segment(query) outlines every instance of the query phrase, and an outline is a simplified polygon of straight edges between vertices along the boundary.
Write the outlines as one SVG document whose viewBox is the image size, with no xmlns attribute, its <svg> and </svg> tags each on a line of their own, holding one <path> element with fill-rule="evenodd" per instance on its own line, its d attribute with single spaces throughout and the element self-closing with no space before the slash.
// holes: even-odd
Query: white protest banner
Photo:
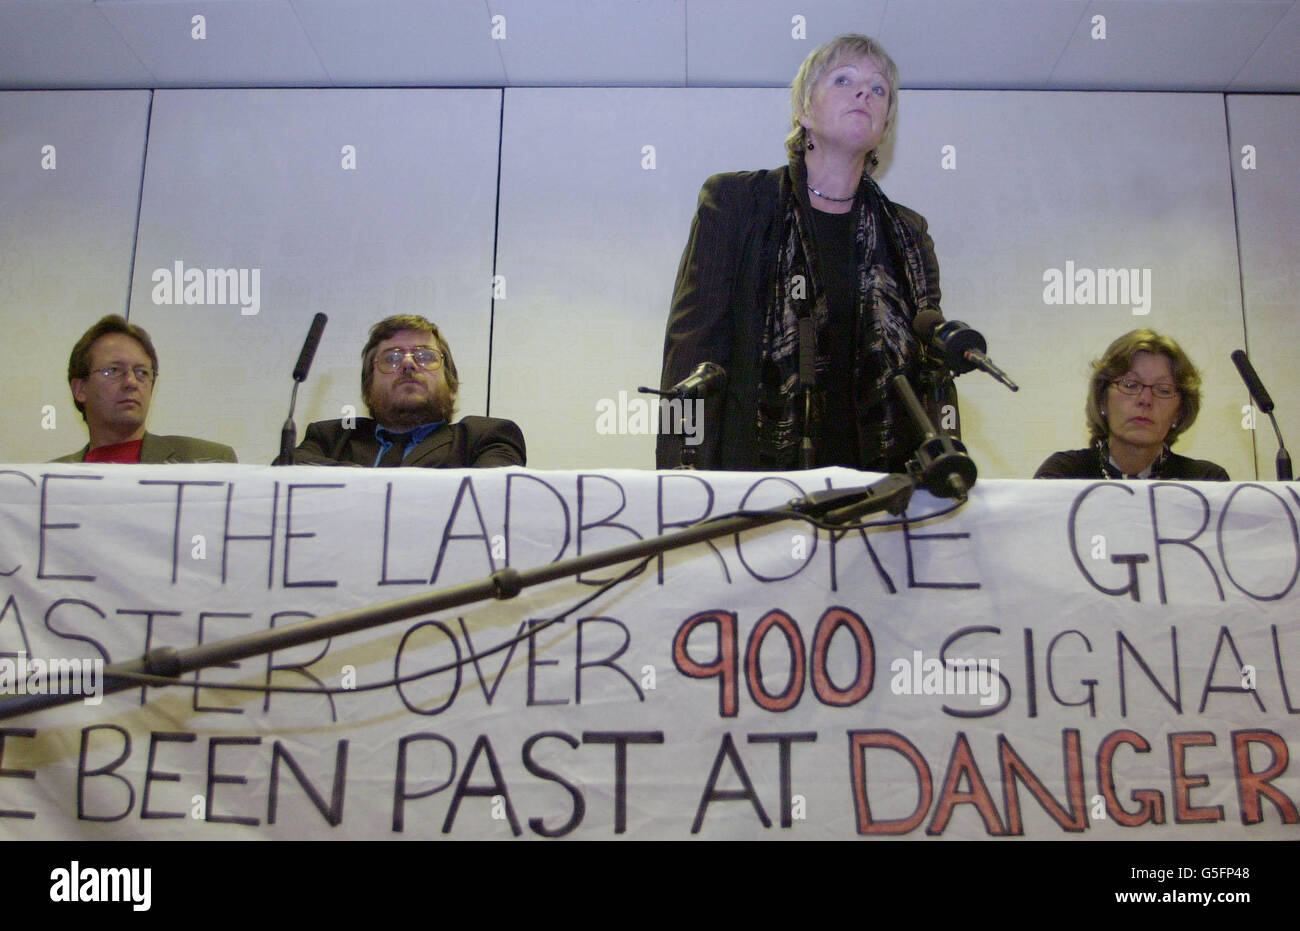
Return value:
<svg viewBox="0 0 1300 931">
<path fill-rule="evenodd" d="M 184 675 L 189 687 L 139 687 L 102 695 L 102 667 L 165 645 L 183 649 L 483 578 L 508 566 L 521 570 L 654 536 L 710 516 L 781 505 L 803 492 L 861 485 L 872 477 L 839 469 L 782 474 L 53 465 L 0 468 L 0 703 L 21 692 L 73 691 L 76 702 L 0 719 L 0 837 L 105 839 L 354 838 L 986 838 L 1199 840 L 1300 838 L 1300 778 L 1289 758 L 1300 737 L 1299 496 L 1289 485 L 980 481 L 963 507 L 917 492 L 904 520 L 871 514 L 868 529 L 827 532 L 793 520 L 675 551 L 602 593 L 630 564 L 526 590 L 517 599 L 464 606 Z"/>
</svg>

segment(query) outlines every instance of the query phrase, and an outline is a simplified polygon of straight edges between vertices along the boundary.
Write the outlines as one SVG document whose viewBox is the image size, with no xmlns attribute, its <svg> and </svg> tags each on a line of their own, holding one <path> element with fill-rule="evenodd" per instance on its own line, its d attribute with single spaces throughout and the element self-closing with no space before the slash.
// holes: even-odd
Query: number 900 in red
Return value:
<svg viewBox="0 0 1300 931">
<path fill-rule="evenodd" d="M 848 707 L 862 700 L 872 690 L 875 660 L 873 641 L 867 626 L 857 614 L 843 607 L 830 607 L 823 613 L 814 630 L 810 657 L 799 625 L 790 615 L 776 608 L 766 613 L 753 628 L 746 643 L 743 674 L 750 695 L 757 706 L 767 711 L 783 712 L 799 704 L 808 678 L 816 699 L 828 706 Z M 677 669 L 688 677 L 702 679 L 718 677 L 720 687 L 719 712 L 722 717 L 734 717 L 738 714 L 740 665 L 738 620 L 735 612 L 713 610 L 695 614 L 680 625 L 673 640 L 673 660 Z M 775 631 L 783 637 L 788 653 L 789 675 L 784 690 L 774 695 L 765 688 L 760 655 L 766 638 Z M 852 682 L 843 688 L 832 680 L 828 670 L 828 653 L 841 628 L 856 650 L 856 671 Z M 715 627 L 716 657 L 704 663 L 694 658 L 687 649 L 691 634 L 707 625 Z"/>
</svg>

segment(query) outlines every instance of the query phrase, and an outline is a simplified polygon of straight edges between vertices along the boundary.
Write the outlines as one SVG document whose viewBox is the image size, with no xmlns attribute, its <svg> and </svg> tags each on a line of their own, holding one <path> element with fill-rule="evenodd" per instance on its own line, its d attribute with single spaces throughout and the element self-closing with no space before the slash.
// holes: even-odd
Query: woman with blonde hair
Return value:
<svg viewBox="0 0 1300 931">
<path fill-rule="evenodd" d="M 906 374 L 928 395 L 926 384 L 952 383 L 945 369 L 939 376 L 911 324 L 920 310 L 939 310 L 938 264 L 924 217 L 889 200 L 871 177 L 878 149 L 897 121 L 898 70 L 883 48 L 865 35 L 843 35 L 810 53 L 791 86 L 791 131 L 786 141 L 789 163 L 777 169 L 719 174 L 707 179 L 679 269 L 665 340 L 662 387 L 668 391 L 703 361 L 715 362 L 728 370 L 725 395 L 709 399 L 696 464 L 701 468 L 787 470 L 807 462 L 877 471 L 902 471 L 921 438 L 889 384 L 894 375 Z M 660 434 L 656 462 L 661 469 L 677 466 L 683 438 L 666 431 Z M 800 453 L 807 437 L 815 452 Z"/>
</svg>

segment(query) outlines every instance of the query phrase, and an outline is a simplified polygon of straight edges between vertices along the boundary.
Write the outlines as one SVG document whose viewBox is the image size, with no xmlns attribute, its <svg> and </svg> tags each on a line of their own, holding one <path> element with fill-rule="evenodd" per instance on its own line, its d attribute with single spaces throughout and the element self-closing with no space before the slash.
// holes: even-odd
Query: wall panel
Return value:
<svg viewBox="0 0 1300 931">
<path fill-rule="evenodd" d="M 149 109 L 149 91 L 0 92 L 0 321 L 8 338 L 0 458 L 6 461 L 42 461 L 74 451 L 86 443 L 86 431 L 74 406 L 66 378 L 68 355 L 79 333 L 107 313 L 125 314 Z"/>
<path fill-rule="evenodd" d="M 1240 243 L 1246 338 L 1229 348 L 1244 348 L 1277 407 L 1275 417 L 1294 460 L 1300 458 L 1300 96 L 1262 96 L 1234 95 L 1228 97 L 1229 134 Z M 1255 433 L 1259 478 L 1275 479 L 1276 436 L 1266 417 L 1260 417 Z M 1248 402 L 1243 388 L 1237 395 L 1241 405 Z"/>
<path fill-rule="evenodd" d="M 501 224 L 498 270 L 507 277 L 508 300 L 497 302 L 493 395 L 494 410 L 521 422 L 530 441 L 530 463 L 543 468 L 612 467 L 653 468 L 654 436 L 645 433 L 614 435 L 597 432 L 597 405 L 648 397 L 635 393 L 640 385 L 658 387 L 665 324 L 677 265 L 688 234 L 700 185 L 713 172 L 767 166 L 782 161 L 788 93 L 778 90 L 738 89 L 508 89 L 503 144 Z"/>
<path fill-rule="evenodd" d="M 1176 338 L 1202 371 L 1204 400 L 1198 423 L 1178 441 L 1177 452 L 1220 462 L 1234 478 L 1253 478 L 1248 437 L 1240 430 L 1240 391 L 1228 353 L 1242 335 L 1230 178 L 1223 157 L 1227 144 L 1222 98 L 1218 95 L 927 91 L 902 94 L 898 141 L 882 183 L 888 194 L 927 216 L 941 262 L 945 316 L 966 321 L 987 335 L 990 354 L 1022 387 L 1015 395 L 978 372 L 959 377 L 966 440 L 987 477 L 1027 478 L 1052 451 L 1083 447 L 1087 436 L 1083 413 L 1089 365 L 1117 335 L 1144 326 Z M 1150 293 L 1141 304 L 1095 293 L 1092 303 L 1047 303 L 1048 274 L 1064 276 L 1073 269 L 1074 299 L 1082 297 L 1083 270 L 1130 270 L 1130 282 L 1150 272 Z"/>
<path fill-rule="evenodd" d="M 1242 336 L 1230 182 L 1219 154 L 1227 147 L 1221 97 L 1209 95 L 905 91 L 901 96 L 898 136 L 876 175 L 887 194 L 927 216 L 940 260 L 945 313 L 986 333 L 992 355 L 1023 387 L 1014 395 L 977 372 L 959 379 L 966 437 L 988 477 L 1028 477 L 1050 452 L 1085 445 L 1083 406 L 1088 364 L 1113 338 L 1142 325 L 1177 337 L 1205 371 L 1206 405 L 1197 426 L 1180 441 L 1179 451 L 1217 460 L 1236 476 L 1251 476 L 1249 441 L 1241 432 L 1234 372 L 1222 348 Z M 552 467 L 649 465 L 653 438 L 596 434 L 595 405 L 655 382 L 671 286 L 700 184 L 712 172 L 780 165 L 788 114 L 785 92 L 754 90 L 508 90 L 504 134 L 500 266 L 511 282 L 510 300 L 499 303 L 494 401 L 546 435 L 534 448 L 537 464 Z M 1074 303 L 1083 271 L 1120 270 L 1137 289 L 1149 280 L 1149 295 L 1094 294 L 1087 304 Z M 1045 275 L 1071 275 L 1070 303 L 1047 304 Z M 641 168 L 642 145 L 655 144 L 656 168 Z M 527 373 L 514 387 L 505 380 Z"/>
<path fill-rule="evenodd" d="M 392 313 L 420 312 L 444 327 L 462 376 L 460 413 L 483 414 L 486 401 L 491 269 L 500 92 L 488 90 L 217 90 L 157 92 L 151 130 L 132 308 L 133 318 L 152 332 L 165 358 L 151 425 L 156 432 L 196 433 L 234 445 L 242 461 L 269 462 L 278 450 L 279 429 L 287 410 L 293 367 L 313 313 L 323 310 L 331 319 L 295 416 L 300 434 L 309 421 L 343 416 L 344 405 L 360 406 L 359 353 L 371 324 Z M 173 270 L 177 261 L 187 268 L 260 270 L 260 306 L 254 315 L 242 303 L 160 304 L 161 271 Z M 355 169 L 347 168 L 347 145 L 355 150 Z"/>
<path fill-rule="evenodd" d="M 153 104 L 131 303 L 132 318 L 155 334 L 163 368 L 150 429 L 230 441 L 247 462 L 272 458 L 301 336 L 317 309 L 332 315 L 315 369 L 299 400 L 299 426 L 360 406 L 357 352 L 372 321 L 399 310 L 425 313 L 446 327 L 463 375 L 461 414 L 486 413 L 489 339 L 493 339 L 491 413 L 521 422 L 535 467 L 650 467 L 654 436 L 599 432 L 597 404 L 637 400 L 636 386 L 657 383 L 667 302 L 701 182 L 713 172 L 778 165 L 788 121 L 787 93 L 779 89 L 536 89 L 505 91 L 499 224 L 496 200 L 500 90 L 230 90 L 158 91 Z M 985 332 L 992 355 L 1023 387 L 1014 395 L 975 372 L 959 378 L 966 438 L 987 477 L 1027 477 L 1048 453 L 1084 443 L 1082 404 L 1087 365 L 1115 335 L 1147 325 L 1179 338 L 1205 374 L 1205 408 L 1179 450 L 1221 462 L 1235 478 L 1255 477 L 1252 435 L 1240 425 L 1245 397 L 1227 353 L 1245 343 L 1281 405 L 1284 433 L 1300 433 L 1285 400 L 1297 369 L 1294 338 L 1297 115 L 1295 97 L 1231 97 L 1232 160 L 1222 96 L 1178 94 L 903 91 L 897 133 L 876 176 L 887 194 L 927 216 L 941 262 L 945 313 Z M 50 345 L 55 363 L 21 361 L 14 429 L 27 436 L 5 458 L 49 458 L 85 442 L 62 372 L 71 341 L 93 318 L 124 308 L 148 98 L 147 92 L 17 92 L 1 95 L 4 188 L 2 312 L 25 346 Z M 258 314 L 242 314 L 238 302 L 158 302 L 156 273 L 182 268 L 260 269 Z M 1043 276 L 1073 270 L 1135 269 L 1133 284 L 1152 283 L 1140 300 L 1048 303 Z M 1234 172 L 1246 305 L 1241 304 L 1230 164 Z M 40 171 L 46 136 L 59 146 L 57 172 Z M 1270 477 L 1272 430 L 1260 436 L 1261 476 Z M 40 409 L 55 404 L 58 430 L 40 431 Z M 1255 144 L 1257 168 L 1242 168 L 1240 148 Z M 500 290 L 490 296 L 495 231 Z M 356 170 L 342 166 L 348 145 L 356 147 Z"/>
</svg>

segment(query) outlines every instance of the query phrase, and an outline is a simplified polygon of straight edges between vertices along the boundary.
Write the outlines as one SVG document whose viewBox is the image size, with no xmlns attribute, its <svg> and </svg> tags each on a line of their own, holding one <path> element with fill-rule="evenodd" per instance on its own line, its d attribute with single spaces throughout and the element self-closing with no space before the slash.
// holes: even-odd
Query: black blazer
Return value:
<svg viewBox="0 0 1300 931">
<path fill-rule="evenodd" d="M 1099 479 L 1103 478 L 1097 448 L 1091 447 L 1084 449 L 1058 452 L 1051 455 L 1040 466 L 1034 475 L 1034 479 Z M 1160 474 L 1160 480 L 1205 481 L 1230 481 L 1228 474 L 1221 466 L 1210 461 L 1193 459 L 1170 452 Z"/>
<path fill-rule="evenodd" d="M 527 464 L 525 442 L 519 426 L 510 420 L 470 416 L 439 428 L 413 449 L 402 463 L 402 467 L 446 468 L 506 466 Z M 342 420 L 320 421 L 309 425 L 302 441 L 295 451 L 294 464 L 373 466 L 382 445 L 375 435 L 376 422 L 368 418 L 357 418 L 353 429 L 345 429 Z"/>
<path fill-rule="evenodd" d="M 781 223 L 789 197 L 797 197 L 806 215 L 811 215 L 803 175 L 794 176 L 789 165 L 780 169 L 718 174 L 706 180 L 679 267 L 665 338 L 661 388 L 667 391 L 702 361 L 713 361 L 726 368 L 728 375 L 725 397 L 712 396 L 705 404 L 703 440 L 697 449 L 699 469 L 760 469 L 755 426 L 764 295 L 774 279 Z M 938 263 L 924 217 L 901 205 L 893 204 L 918 240 L 928 279 L 933 283 L 934 310 L 940 298 Z M 656 468 L 668 469 L 677 467 L 684 438 L 662 433 L 657 438 Z"/>
</svg>

